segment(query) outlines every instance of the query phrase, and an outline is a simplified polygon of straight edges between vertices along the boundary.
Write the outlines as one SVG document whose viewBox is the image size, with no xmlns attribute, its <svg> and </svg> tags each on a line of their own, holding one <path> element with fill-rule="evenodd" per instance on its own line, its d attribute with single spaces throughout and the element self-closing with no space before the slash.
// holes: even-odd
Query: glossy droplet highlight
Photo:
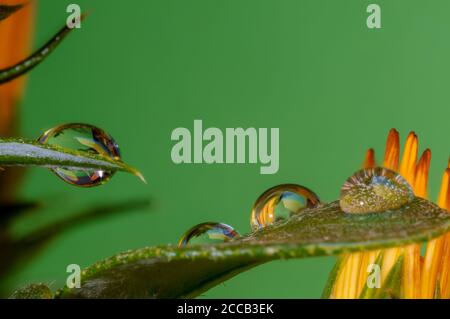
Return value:
<svg viewBox="0 0 450 319">
<path fill-rule="evenodd" d="M 273 224 L 277 221 L 289 218 L 291 215 L 299 212 L 306 208 L 314 208 L 320 204 L 320 200 L 316 194 L 306 187 L 294 184 L 283 184 L 269 189 L 262 194 L 256 201 L 252 208 L 250 224 L 253 230 L 258 230 Z"/>
<path fill-rule="evenodd" d="M 228 225 L 223 223 L 207 222 L 207 223 L 198 224 L 187 231 L 180 239 L 178 243 L 178 247 L 184 247 L 188 245 L 200 245 L 221 243 L 229 241 L 236 238 L 241 237 L 232 227 Z"/>
<path fill-rule="evenodd" d="M 38 140 L 39 143 L 44 144 L 60 146 L 78 151 L 105 156 L 116 160 L 120 160 L 120 154 L 119 147 L 111 136 L 103 130 L 94 126 L 86 124 L 73 123 L 59 126 L 46 131 Z M 99 170 L 69 169 L 64 168 L 52 168 L 52 170 L 63 180 L 70 184 L 82 187 L 91 187 L 100 185 L 106 183 L 114 174 L 114 172 Z"/>
<path fill-rule="evenodd" d="M 357 172 L 346 181 L 341 189 L 340 202 L 341 209 L 347 213 L 371 213 L 388 211 L 397 209 L 410 202 L 414 199 L 414 194 L 412 189 L 408 182 L 399 174 L 391 170 L 384 168 L 378 167 L 376 168 L 364 169 Z"/>
</svg>

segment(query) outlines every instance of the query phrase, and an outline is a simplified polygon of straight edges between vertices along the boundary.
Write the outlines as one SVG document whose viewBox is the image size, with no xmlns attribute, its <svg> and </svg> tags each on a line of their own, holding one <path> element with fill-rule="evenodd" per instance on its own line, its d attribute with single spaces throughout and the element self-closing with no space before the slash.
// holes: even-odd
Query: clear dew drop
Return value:
<svg viewBox="0 0 450 319">
<path fill-rule="evenodd" d="M 38 142 L 42 144 L 55 145 L 75 150 L 109 157 L 116 160 L 120 160 L 120 154 L 119 147 L 111 136 L 103 130 L 94 126 L 86 124 L 72 123 L 58 126 L 47 131 L 38 138 Z M 78 170 L 62 168 L 51 169 L 62 179 L 66 182 L 73 185 L 83 187 L 91 187 L 101 185 L 108 182 L 115 172 L 100 170 Z"/>
<path fill-rule="evenodd" d="M 352 176 L 348 178 L 341 189 L 340 200 L 340 206 L 343 211 L 347 213 L 371 213 L 388 211 L 397 209 L 410 202 L 414 199 L 414 194 L 412 189 L 408 182 L 399 174 L 391 170 L 380 167 L 375 168 L 364 169 L 357 172 Z"/>
<path fill-rule="evenodd" d="M 190 229 L 183 234 L 178 243 L 178 247 L 182 248 L 188 245 L 203 245 L 220 243 L 227 242 L 236 238 L 240 237 L 239 233 L 233 229 L 233 227 L 223 223 L 209 222 L 205 222 L 207 223 L 202 223 L 195 226 Z"/>
<path fill-rule="evenodd" d="M 271 225 L 277 221 L 289 218 L 293 214 L 297 213 L 306 208 L 314 208 L 320 204 L 320 200 L 316 194 L 307 188 L 296 184 L 283 184 L 269 189 L 262 194 L 256 201 L 252 209 L 250 223 L 253 230 L 255 231 Z"/>
</svg>

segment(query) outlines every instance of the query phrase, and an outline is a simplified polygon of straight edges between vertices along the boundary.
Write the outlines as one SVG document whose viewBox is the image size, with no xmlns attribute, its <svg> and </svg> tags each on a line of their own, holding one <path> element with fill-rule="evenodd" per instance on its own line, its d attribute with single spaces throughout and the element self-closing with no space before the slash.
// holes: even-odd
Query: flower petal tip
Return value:
<svg viewBox="0 0 450 319">
<path fill-rule="evenodd" d="M 383 166 L 390 169 L 396 171 L 398 170 L 398 166 L 400 153 L 400 139 L 399 134 L 397 130 L 393 128 L 389 132 L 386 144 L 384 161 Z"/>
<path fill-rule="evenodd" d="M 371 148 L 366 151 L 366 153 L 365 158 L 362 166 L 364 167 L 362 168 L 372 168 L 376 167 L 376 163 L 375 152 L 373 148 Z"/>
</svg>

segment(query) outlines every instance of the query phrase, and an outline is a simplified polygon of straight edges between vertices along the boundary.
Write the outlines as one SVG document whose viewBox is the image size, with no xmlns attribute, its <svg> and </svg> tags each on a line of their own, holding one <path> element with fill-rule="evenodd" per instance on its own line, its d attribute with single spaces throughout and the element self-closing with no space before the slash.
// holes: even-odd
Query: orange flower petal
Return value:
<svg viewBox="0 0 450 319">
<path fill-rule="evenodd" d="M 399 173 L 412 185 L 414 185 L 415 173 L 418 151 L 418 140 L 417 136 L 414 132 L 410 132 L 408 136 L 406 141 L 402 159 L 400 166 Z"/>
<path fill-rule="evenodd" d="M 438 199 L 438 205 L 442 208 L 449 210 L 450 208 L 450 168 L 447 168 L 443 176 L 442 180 L 440 193 Z"/>
<path fill-rule="evenodd" d="M 427 244 L 422 266 L 421 291 L 421 298 L 433 298 L 436 290 L 436 285 L 441 268 L 441 263 L 445 241 L 444 241 L 443 237 L 439 237 L 428 242 Z M 417 196 L 426 197 L 426 186 L 427 176 L 424 176 L 426 170 L 426 175 L 428 175 L 429 161 L 429 157 L 424 153 L 417 166 L 416 175 L 415 188 Z"/>
<path fill-rule="evenodd" d="M 427 192 L 428 180 L 429 170 L 431 158 L 431 151 L 427 148 L 422 155 L 417 165 L 415 172 L 415 178 L 413 187 L 415 191 L 415 195 L 423 198 L 427 198 Z"/>
<path fill-rule="evenodd" d="M 443 240 L 444 244 L 443 253 L 443 259 L 441 272 L 440 277 L 441 298 L 444 299 L 450 299 L 450 234 L 445 234 Z"/>
<path fill-rule="evenodd" d="M 398 166 L 400 153 L 400 148 L 399 133 L 395 129 L 391 129 L 388 135 L 387 142 L 386 140 L 386 145 L 384 161 L 384 167 L 396 171 L 398 170 Z"/>
<path fill-rule="evenodd" d="M 378 256 L 379 252 L 379 250 L 375 250 L 373 251 L 365 252 L 361 252 L 361 263 L 359 271 L 359 275 L 358 284 L 357 294 L 356 299 L 360 295 L 364 288 L 367 284 L 368 273 L 367 271 L 368 267 L 370 264 L 374 264 Z"/>
<path fill-rule="evenodd" d="M 366 154 L 362 167 L 365 168 L 372 168 L 376 167 L 376 165 L 375 152 L 373 148 L 371 148 L 367 150 Z"/>
<path fill-rule="evenodd" d="M 450 234 L 447 234 L 442 237 L 443 244 L 442 265 L 440 280 L 441 294 L 441 298 L 447 299 L 450 298 Z M 440 207 L 450 211 L 450 167 L 445 170 L 442 180 L 441 188 L 438 201 L 438 204 Z"/>
<path fill-rule="evenodd" d="M 419 244 L 414 244 L 408 246 L 404 248 L 404 253 L 403 286 L 403 297 L 409 299 L 414 298 L 418 298 L 421 294 L 420 287 L 421 289 L 421 271 L 420 248 L 421 248 Z"/>
<path fill-rule="evenodd" d="M 401 254 L 402 249 L 394 247 L 395 248 L 389 248 L 381 250 L 381 254 L 383 255 L 382 259 L 381 272 L 381 282 L 383 283 L 384 281 L 387 277 L 390 271 L 397 261 Z"/>
<path fill-rule="evenodd" d="M 406 298 L 417 298 L 420 293 L 420 286 L 421 282 L 420 277 L 420 245 L 415 244 L 403 248 L 404 258 L 403 276 L 405 279 L 403 282 L 403 296 Z M 416 194 L 416 190 L 414 186 L 416 170 L 416 165 L 418 153 L 418 140 L 417 136 L 414 132 L 410 132 L 407 138 L 399 170 L 399 172 L 412 186 Z M 425 174 L 429 154 L 426 151 L 422 161 L 420 172 Z M 421 180 L 422 184 L 427 184 L 426 180 Z"/>
<path fill-rule="evenodd" d="M 444 237 L 439 237 L 429 241 L 426 246 L 426 250 L 425 254 L 422 268 L 421 291 L 421 297 L 428 299 L 433 298 L 435 293 L 436 288 L 436 284 L 438 280 L 438 276 L 441 270 L 441 266 L 443 253 L 444 243 Z"/>
</svg>

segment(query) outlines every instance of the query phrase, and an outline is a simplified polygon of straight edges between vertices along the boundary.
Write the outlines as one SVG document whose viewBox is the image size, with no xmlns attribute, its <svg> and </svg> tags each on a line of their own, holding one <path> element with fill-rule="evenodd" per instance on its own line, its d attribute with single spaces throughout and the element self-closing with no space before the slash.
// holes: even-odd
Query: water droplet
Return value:
<svg viewBox="0 0 450 319">
<path fill-rule="evenodd" d="M 196 225 L 183 234 L 178 243 L 178 247 L 186 247 L 189 243 L 189 245 L 193 245 L 212 244 L 226 242 L 241 236 L 230 226 L 223 223 L 207 222 Z"/>
<path fill-rule="evenodd" d="M 262 194 L 257 200 L 253 206 L 252 210 L 250 223 L 253 230 L 261 229 L 270 225 L 279 220 L 287 219 L 293 214 L 297 213 L 306 208 L 313 208 L 320 204 L 320 200 L 316 194 L 307 188 L 296 184 L 283 184 L 269 189 Z"/>
<path fill-rule="evenodd" d="M 341 189 L 340 202 L 341 209 L 347 213 L 371 213 L 397 209 L 413 200 L 414 196 L 413 190 L 406 180 L 399 174 L 391 170 L 380 167 L 364 169 L 357 172 L 346 181 Z"/>
<path fill-rule="evenodd" d="M 44 144 L 55 145 L 79 151 L 106 156 L 116 160 L 120 160 L 120 154 L 119 147 L 111 136 L 100 128 L 91 125 L 85 124 L 72 123 L 59 126 L 51 129 L 47 131 L 39 137 L 38 142 Z M 63 180 L 70 184 L 83 187 L 88 187 L 97 186 L 106 183 L 114 174 L 114 172 L 99 170 L 88 170 L 78 169 L 80 170 L 61 168 L 53 168 L 52 170 Z"/>
</svg>

